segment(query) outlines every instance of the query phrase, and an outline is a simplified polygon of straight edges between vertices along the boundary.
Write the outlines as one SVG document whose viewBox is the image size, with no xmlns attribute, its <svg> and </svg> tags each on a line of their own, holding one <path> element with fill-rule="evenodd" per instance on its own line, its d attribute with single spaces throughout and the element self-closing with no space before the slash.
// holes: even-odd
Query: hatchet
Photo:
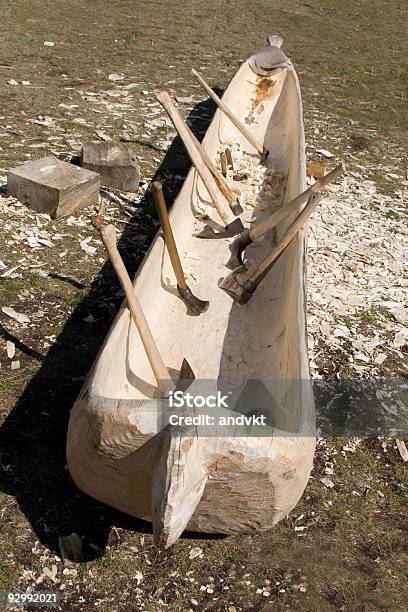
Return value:
<svg viewBox="0 0 408 612">
<path fill-rule="evenodd" d="M 153 194 L 155 203 L 166 245 L 177 281 L 177 289 L 180 296 L 192 313 L 198 315 L 208 310 L 209 302 L 200 299 L 195 296 L 187 285 L 175 242 L 173 232 L 170 223 L 161 183 L 155 180 L 152 185 L 153 189 Z"/>
</svg>

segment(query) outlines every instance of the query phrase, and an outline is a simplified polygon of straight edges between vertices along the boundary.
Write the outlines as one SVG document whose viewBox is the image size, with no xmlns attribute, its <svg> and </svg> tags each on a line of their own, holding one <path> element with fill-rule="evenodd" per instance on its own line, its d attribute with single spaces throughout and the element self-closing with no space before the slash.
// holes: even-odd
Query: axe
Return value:
<svg viewBox="0 0 408 612">
<path fill-rule="evenodd" d="M 253 242 L 278 225 L 284 219 L 298 210 L 298 208 L 307 202 L 312 194 L 319 192 L 344 173 L 346 169 L 344 162 L 341 163 L 310 187 L 300 194 L 289 203 L 270 215 L 269 217 L 250 228 L 243 231 L 230 246 L 231 256 L 227 265 L 231 270 L 243 265 L 243 254 L 246 248 Z"/>
<path fill-rule="evenodd" d="M 295 237 L 304 224 L 317 207 L 322 197 L 322 194 L 312 193 L 305 207 L 285 232 L 281 239 L 273 248 L 270 254 L 259 263 L 247 271 L 244 265 L 240 265 L 234 270 L 224 279 L 219 282 L 219 287 L 223 289 L 239 303 L 244 304 L 248 301 L 254 292 L 271 268 L 273 264 Z"/>
<path fill-rule="evenodd" d="M 153 194 L 155 203 L 166 245 L 173 268 L 177 281 L 177 289 L 180 296 L 192 313 L 198 315 L 204 312 L 208 309 L 209 303 L 196 297 L 191 291 L 186 282 L 169 219 L 161 183 L 155 180 L 152 185 L 153 187 Z"/>
<path fill-rule="evenodd" d="M 166 111 L 174 125 L 187 151 L 189 156 L 199 175 L 221 219 L 225 225 L 224 229 L 214 237 L 228 237 L 236 235 L 242 232 L 244 228 L 243 224 L 240 218 L 234 216 L 229 204 L 224 195 L 220 192 L 219 187 L 201 155 L 199 150 L 190 135 L 187 127 L 171 100 L 170 96 L 167 92 L 163 91 L 156 95 L 156 98 Z"/>
<path fill-rule="evenodd" d="M 257 151 L 261 157 L 261 163 L 267 160 L 269 152 L 264 146 L 257 141 L 249 131 L 230 109 L 217 95 L 198 72 L 192 68 L 191 73 L 196 80 L 216 104 L 221 111 L 226 115 L 237 129 Z"/>
<path fill-rule="evenodd" d="M 228 201 L 232 211 L 237 216 L 243 212 L 243 209 L 239 202 L 239 200 L 230 189 L 226 181 L 222 172 L 219 172 L 213 164 L 207 152 L 187 125 L 186 127 L 189 133 L 207 167 L 213 176 L 220 190 Z"/>
<path fill-rule="evenodd" d="M 173 380 L 169 372 L 159 351 L 139 301 L 136 295 L 131 281 L 117 247 L 117 236 L 115 227 L 111 225 L 102 226 L 100 217 L 93 220 L 95 225 L 99 230 L 111 262 L 124 293 L 131 316 L 137 329 L 146 353 L 147 357 L 156 379 L 159 391 L 164 398 L 179 385 L 180 381 L 186 379 L 190 381 L 194 380 L 195 376 L 191 367 L 184 357 L 179 373 L 179 378 L 177 383 Z"/>
</svg>

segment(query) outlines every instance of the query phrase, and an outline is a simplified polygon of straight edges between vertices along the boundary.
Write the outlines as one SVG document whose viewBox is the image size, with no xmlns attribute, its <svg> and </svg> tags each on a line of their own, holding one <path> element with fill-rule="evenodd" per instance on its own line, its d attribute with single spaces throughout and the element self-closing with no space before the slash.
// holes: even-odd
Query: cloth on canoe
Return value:
<svg viewBox="0 0 408 612">
<path fill-rule="evenodd" d="M 276 46 L 268 46 L 250 57 L 248 62 L 252 70 L 258 75 L 263 76 L 267 76 L 276 69 L 289 67 L 292 65 L 290 60 L 280 48 Z"/>
</svg>

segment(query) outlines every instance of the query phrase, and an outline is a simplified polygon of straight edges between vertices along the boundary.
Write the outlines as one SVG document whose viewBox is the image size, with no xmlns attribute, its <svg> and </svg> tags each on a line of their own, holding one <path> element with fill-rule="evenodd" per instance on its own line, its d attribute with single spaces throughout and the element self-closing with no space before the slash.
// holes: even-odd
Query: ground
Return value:
<svg viewBox="0 0 408 612">
<path fill-rule="evenodd" d="M 162 87 L 182 99 L 179 105 L 198 135 L 202 135 L 214 110 L 188 73 L 192 66 L 200 70 L 214 87 L 224 89 L 241 61 L 263 44 L 267 35 L 276 30 L 285 38 L 284 48 L 298 69 L 303 95 L 308 159 L 331 164 L 345 158 L 350 173 L 327 197 L 333 206 L 313 217 L 309 278 L 309 330 L 313 376 L 405 377 L 404 352 L 406 344 L 402 247 L 404 241 L 407 179 L 402 149 L 407 126 L 405 56 L 407 6 L 395 0 L 285 1 L 144 2 L 114 1 L 30 2 L 0 0 L 2 27 L 0 46 L 0 176 L 4 185 L 8 169 L 30 158 L 53 153 L 64 159 L 77 155 L 83 142 L 105 137 L 118 138 L 132 146 L 139 160 L 144 181 L 139 194 L 127 195 L 104 191 L 108 214 L 122 230 L 121 249 L 131 273 L 135 271 L 157 229 L 148 186 L 153 175 L 163 178 L 169 201 L 175 196 L 188 169 L 188 160 L 153 95 Z M 1 410 L 0 451 L 0 591 L 23 589 L 59 591 L 62 610 L 229 610 L 404 610 L 407 598 L 407 470 L 394 439 L 320 439 L 312 478 L 298 507 L 274 529 L 263 534 L 223 538 L 183 537 L 171 551 L 159 552 L 153 545 L 149 525 L 131 519 L 90 499 L 75 488 L 67 472 L 64 447 L 69 411 L 122 299 L 87 209 L 83 214 L 53 222 L 6 197 L 4 188 L 0 202 L 0 307 L 11 307 L 30 318 L 22 324 L 0 311 Z M 57 538 L 74 532 L 83 539 L 85 561 L 72 566 L 62 564 Z M 6 353 L 6 340 L 15 345 L 16 355 L 10 359 Z M 334 155 L 328 160 L 316 151 L 322 148 Z"/>
</svg>

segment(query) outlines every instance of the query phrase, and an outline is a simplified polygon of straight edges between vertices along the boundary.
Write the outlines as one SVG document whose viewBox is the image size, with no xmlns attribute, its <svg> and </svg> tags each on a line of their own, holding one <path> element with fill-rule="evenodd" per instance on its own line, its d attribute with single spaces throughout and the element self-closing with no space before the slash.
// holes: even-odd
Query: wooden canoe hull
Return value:
<svg viewBox="0 0 408 612">
<path fill-rule="evenodd" d="M 301 434 L 289 436 L 283 432 L 271 431 L 271 437 L 197 437 L 194 431 L 175 427 L 157 434 L 157 419 L 150 410 L 148 420 L 136 402 L 82 399 L 76 403 L 71 414 L 68 449 L 68 462 L 71 473 L 78 487 L 97 499 L 122 511 L 157 525 L 162 517 L 159 541 L 166 546 L 173 544 L 185 529 L 194 531 L 231 534 L 265 530 L 270 528 L 289 513 L 299 500 L 307 483 L 312 466 L 315 442 L 313 436 Z M 152 521 L 155 504 L 163 506 Z"/>
<path fill-rule="evenodd" d="M 169 216 L 181 254 L 192 252 L 198 255 L 190 264 L 191 277 L 200 279 L 199 292 L 211 302 L 208 311 L 199 317 L 187 317 L 183 304 L 167 284 L 167 277 L 174 279 L 161 237 L 157 236 L 135 278 L 134 286 L 166 364 L 176 369 L 186 355 L 199 379 L 262 380 L 302 381 L 302 385 L 289 394 L 284 383 L 274 398 L 288 416 L 291 426 L 279 431 L 272 426 L 263 437 L 199 437 L 194 430 L 171 428 L 159 432 L 156 411 L 144 407 L 154 405 L 155 382 L 140 341 L 124 305 L 115 320 L 78 400 L 72 410 L 68 431 L 67 454 L 70 472 L 77 485 L 91 496 L 129 514 L 152 522 L 156 542 L 164 546 L 172 545 L 185 529 L 206 532 L 241 533 L 268 529 L 288 514 L 301 497 L 312 468 L 315 443 L 313 432 L 314 410 L 306 347 L 305 284 L 305 229 L 294 239 L 246 306 L 237 305 L 217 286 L 219 278 L 227 273 L 228 241 L 196 239 L 197 222 L 194 217 L 199 203 L 209 199 L 204 187 L 192 168 Z M 270 152 L 267 162 L 283 171 L 287 177 L 283 206 L 304 189 L 306 177 L 301 96 L 295 71 L 290 66 L 269 77 L 257 77 L 245 61 L 222 96 L 225 102 L 244 123 L 257 104 L 261 110 L 250 129 Z M 251 153 L 251 148 L 228 120 L 217 111 L 203 142 L 208 154 L 215 159 L 220 142 L 241 142 L 243 149 Z M 263 257 L 288 226 L 289 218 L 260 243 L 248 249 L 249 256 L 255 260 Z"/>
</svg>

